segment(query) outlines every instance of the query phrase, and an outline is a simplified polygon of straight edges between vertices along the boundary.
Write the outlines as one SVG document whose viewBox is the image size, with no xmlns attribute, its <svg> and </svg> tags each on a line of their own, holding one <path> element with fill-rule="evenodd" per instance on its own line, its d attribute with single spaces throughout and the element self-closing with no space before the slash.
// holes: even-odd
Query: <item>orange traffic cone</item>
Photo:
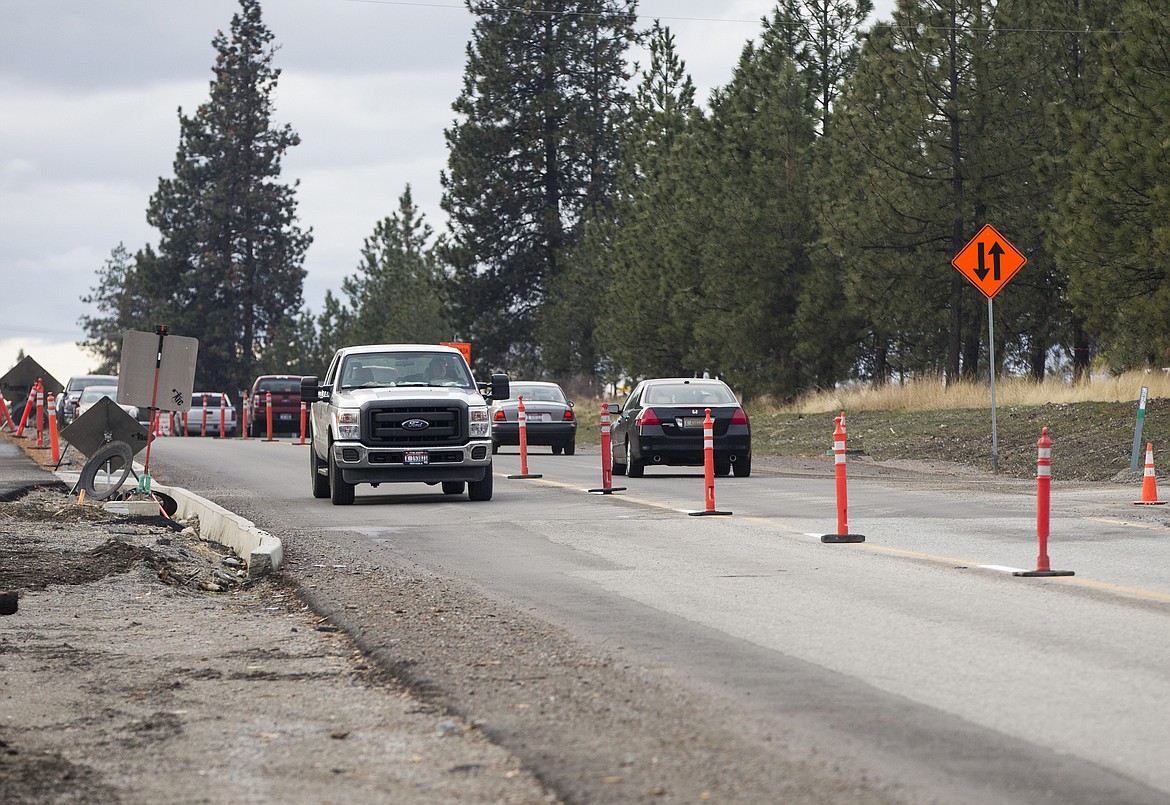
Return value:
<svg viewBox="0 0 1170 805">
<path fill-rule="evenodd" d="M 1135 505 L 1164 505 L 1168 502 L 1159 500 L 1156 485 L 1156 478 L 1152 447 L 1152 443 L 1147 443 L 1146 455 L 1142 491 L 1142 500 L 1132 501 Z"/>
</svg>

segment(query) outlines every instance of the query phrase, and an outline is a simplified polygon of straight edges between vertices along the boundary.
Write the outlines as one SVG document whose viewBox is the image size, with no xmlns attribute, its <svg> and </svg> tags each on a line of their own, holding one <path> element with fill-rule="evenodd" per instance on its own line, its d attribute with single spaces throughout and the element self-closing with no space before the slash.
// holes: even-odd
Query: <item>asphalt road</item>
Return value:
<svg viewBox="0 0 1170 805">
<path fill-rule="evenodd" d="M 758 465 L 752 478 L 717 480 L 717 507 L 730 517 L 691 517 L 686 512 L 704 508 L 701 471 L 651 468 L 643 479 L 614 478 L 627 491 L 605 496 L 585 492 L 601 484 L 598 455 L 553 456 L 544 448 L 529 455 L 530 479 L 507 479 L 520 470 L 514 451 L 497 455 L 495 498 L 478 504 L 425 485 L 361 486 L 355 506 L 337 507 L 309 495 L 307 447 L 283 442 L 169 438 L 154 446 L 154 473 L 241 512 L 269 530 L 360 543 L 385 561 L 463 581 L 605 652 L 615 653 L 703 699 L 746 732 L 776 730 L 792 752 L 826 755 L 904 801 L 981 802 L 1170 802 L 1170 512 L 1131 504 L 1139 489 L 1120 485 L 1063 487 L 1055 473 L 1049 553 L 1053 568 L 1075 570 L 1073 578 L 1017 578 L 1010 571 L 1036 567 L 1035 485 L 981 476 L 956 478 L 859 466 L 850 481 L 849 531 L 867 536 L 860 545 L 825 545 L 818 536 L 837 527 L 831 466 L 813 461 Z M 542 773 L 565 792 L 574 786 L 554 764 Z M 474 717 L 478 703 L 469 697 L 460 704 Z"/>
</svg>

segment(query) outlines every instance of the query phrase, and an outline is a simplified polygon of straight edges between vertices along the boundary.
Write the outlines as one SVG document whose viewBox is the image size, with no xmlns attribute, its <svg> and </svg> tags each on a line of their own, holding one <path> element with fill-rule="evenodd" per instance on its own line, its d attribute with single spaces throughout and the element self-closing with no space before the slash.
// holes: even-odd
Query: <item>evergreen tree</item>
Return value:
<svg viewBox="0 0 1170 805">
<path fill-rule="evenodd" d="M 689 362 L 698 369 L 719 374 L 745 391 L 792 395 L 796 390 L 792 320 L 801 289 L 808 274 L 808 250 L 814 233 L 809 198 L 809 171 L 815 127 L 808 88 L 799 74 L 789 33 L 795 25 L 782 9 L 762 33 L 759 44 L 746 46 L 730 85 L 713 95 L 711 120 L 701 130 L 704 173 L 696 195 L 707 209 L 699 218 L 708 234 L 699 249 L 700 271 L 694 295 L 702 304 L 696 309 Z"/>
<path fill-rule="evenodd" d="M 362 262 L 356 274 L 343 280 L 342 287 L 349 303 L 341 338 L 348 343 L 436 343 L 453 337 L 446 305 L 447 279 L 437 261 L 432 246 L 433 232 L 414 203 L 409 184 L 399 199 L 399 210 L 376 224 L 372 235 L 365 239 L 362 251 Z"/>
<path fill-rule="evenodd" d="M 986 300 L 950 265 L 950 260 L 990 217 L 1014 222 L 1022 210 L 1016 193 L 1030 183 L 1042 129 L 1035 114 L 1021 114 L 1020 101 L 1031 97 L 1024 84 L 1034 73 L 996 57 L 998 47 L 1012 53 L 1006 26 L 997 24 L 993 5 L 983 0 L 903 0 L 891 25 L 876 25 L 867 40 L 857 74 L 848 87 L 826 147 L 832 167 L 825 177 L 836 205 L 824 211 L 822 231 L 846 275 L 844 302 L 866 312 L 872 336 L 865 353 L 869 372 L 880 382 L 894 369 L 913 372 L 944 370 L 948 383 L 962 375 L 974 378 L 979 358 Z"/>
<path fill-rule="evenodd" d="M 684 352 L 694 323 L 687 318 L 690 301 L 683 267 L 693 267 L 694 254 L 703 236 L 694 225 L 691 194 L 687 174 L 693 166 L 693 128 L 701 116 L 694 103 L 695 90 L 669 29 L 656 22 L 647 39 L 651 60 L 638 85 L 631 126 L 622 147 L 617 206 L 611 221 L 597 221 L 590 237 L 602 242 L 603 264 L 599 266 L 601 301 L 597 340 L 618 373 L 636 377 L 686 374 Z M 687 310 L 678 310 L 680 293 Z"/>
<path fill-rule="evenodd" d="M 142 311 L 135 306 L 136 297 L 127 291 L 135 266 L 134 259 L 123 244 L 119 243 L 111 252 L 109 257 L 97 271 L 98 283 L 89 294 L 81 297 L 82 302 L 95 308 L 99 313 L 80 317 L 78 323 L 86 333 L 86 338 L 77 344 L 100 360 L 95 372 L 101 374 L 116 374 L 119 368 L 124 330 L 141 328 Z"/>
<path fill-rule="evenodd" d="M 565 252 L 576 242 L 589 211 L 611 203 L 614 190 L 619 124 L 628 114 L 626 50 L 635 37 L 633 0 L 534 0 L 512 9 L 487 0 L 466 0 L 476 20 L 468 48 L 463 91 L 453 105 L 458 119 L 446 133 L 449 149 L 448 169 L 443 175 L 443 209 L 448 213 L 453 240 L 444 253 L 455 270 L 456 306 L 462 336 L 474 341 L 481 364 L 533 372 L 539 368 L 540 352 L 535 342 L 537 319 L 552 283 L 561 274 Z"/>
<path fill-rule="evenodd" d="M 1069 267 L 1069 294 L 1074 306 L 1097 337 L 1114 370 L 1170 364 L 1170 271 L 1166 267 L 1170 238 L 1165 222 L 1170 216 L 1170 178 L 1165 169 L 1166 144 L 1170 141 L 1170 58 L 1166 47 L 1170 34 L 1164 7 L 1149 0 L 1124 0 L 1112 20 L 1088 19 L 1100 45 L 1099 95 L 1101 102 L 1094 115 L 1078 112 L 1072 114 L 1076 143 L 1070 154 L 1072 176 L 1068 190 L 1061 199 L 1061 217 L 1055 229 L 1058 252 Z M 1114 28 L 1115 36 L 1103 35 Z"/>
<path fill-rule="evenodd" d="M 290 126 L 272 126 L 273 97 L 280 71 L 273 67 L 273 35 L 262 21 L 259 0 L 240 0 L 241 11 L 233 16 L 230 33 L 219 32 L 212 42 L 217 52 L 209 98 L 191 117 L 179 110 L 180 142 L 174 164 L 175 177 L 161 179 L 147 211 L 147 221 L 161 232 L 158 250 L 140 252 L 129 291 L 153 302 L 146 325 L 169 324 L 172 333 L 199 338 L 200 352 L 195 382 L 202 388 L 244 388 L 261 367 L 259 360 L 270 342 L 288 332 L 302 302 L 304 255 L 312 236 L 297 226 L 295 187 L 279 182 L 282 156 L 300 140 Z"/>
</svg>

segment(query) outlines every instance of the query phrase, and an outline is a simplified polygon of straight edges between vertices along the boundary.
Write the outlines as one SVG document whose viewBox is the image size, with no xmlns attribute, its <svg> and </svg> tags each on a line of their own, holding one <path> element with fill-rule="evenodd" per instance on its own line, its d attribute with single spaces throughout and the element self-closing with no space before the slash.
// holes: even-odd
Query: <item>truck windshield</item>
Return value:
<svg viewBox="0 0 1170 805">
<path fill-rule="evenodd" d="M 413 386 L 429 386 L 474 388 L 474 382 L 462 356 L 447 353 L 397 352 L 356 354 L 347 357 L 342 365 L 340 375 L 341 389 Z"/>
</svg>

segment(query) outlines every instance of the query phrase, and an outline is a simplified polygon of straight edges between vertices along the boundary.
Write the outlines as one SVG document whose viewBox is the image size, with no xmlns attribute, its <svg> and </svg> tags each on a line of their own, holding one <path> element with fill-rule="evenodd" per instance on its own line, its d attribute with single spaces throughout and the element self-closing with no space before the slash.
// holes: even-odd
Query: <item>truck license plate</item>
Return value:
<svg viewBox="0 0 1170 805">
<path fill-rule="evenodd" d="M 424 465 L 429 464 L 429 453 L 424 451 L 417 451 L 413 452 L 404 452 L 404 464 L 409 465 Z"/>
<path fill-rule="evenodd" d="M 281 420 L 292 420 L 292 413 L 280 413 L 277 417 Z"/>
</svg>

